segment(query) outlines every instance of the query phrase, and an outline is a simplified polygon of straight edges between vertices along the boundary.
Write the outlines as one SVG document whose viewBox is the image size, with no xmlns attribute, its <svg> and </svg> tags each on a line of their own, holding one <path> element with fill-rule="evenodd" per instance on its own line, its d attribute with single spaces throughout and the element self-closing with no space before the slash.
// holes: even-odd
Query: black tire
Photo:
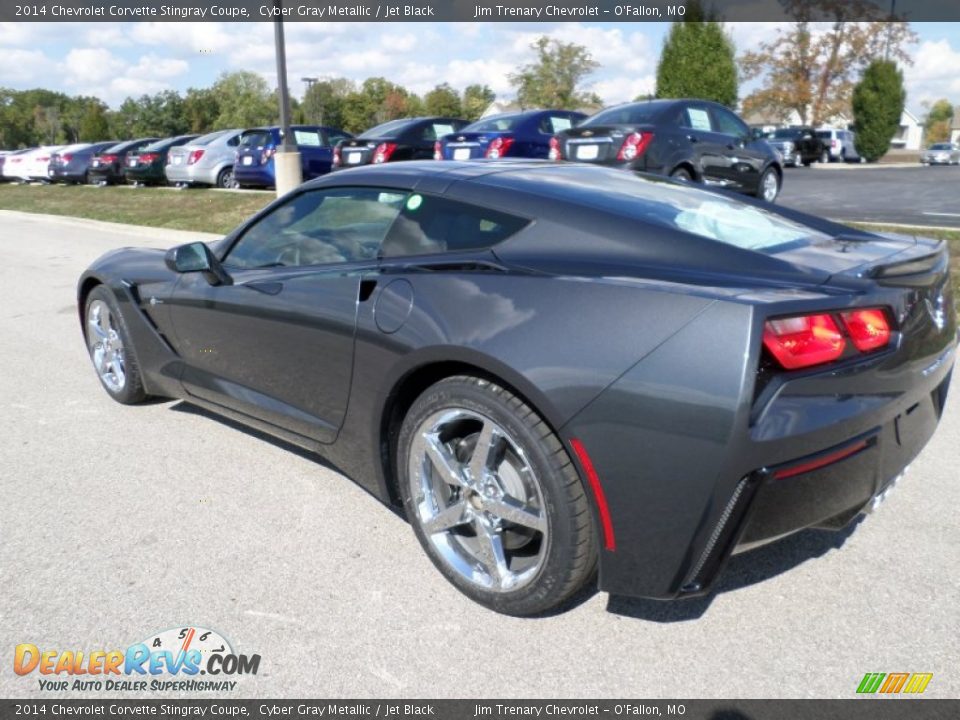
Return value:
<svg viewBox="0 0 960 720">
<path fill-rule="evenodd" d="M 124 318 L 120 312 L 113 294 L 103 285 L 97 285 L 87 296 L 84 307 L 83 326 L 84 334 L 90 356 L 102 386 L 113 399 L 122 404 L 136 404 L 146 400 L 148 396 L 144 388 L 137 357 Z M 97 367 L 95 357 L 96 344 L 98 340 L 91 327 L 91 310 L 96 303 L 103 303 L 109 310 L 112 327 L 122 342 L 123 354 L 124 381 L 121 387 L 114 387 L 106 380 Z"/>
<path fill-rule="evenodd" d="M 823 149 L 820 155 L 819 162 L 823 164 L 828 164 L 831 160 L 831 156 L 829 150 Z"/>
<path fill-rule="evenodd" d="M 692 173 L 685 167 L 681 166 L 681 167 L 676 168 L 670 173 L 669 177 L 682 182 L 693 182 L 694 180 Z"/>
<path fill-rule="evenodd" d="M 591 508 L 576 470 L 563 444 L 539 415 L 521 399 L 493 382 L 473 376 L 456 376 L 442 380 L 430 387 L 416 400 L 403 421 L 398 440 L 396 456 L 400 492 L 408 518 L 420 543 L 436 567 L 457 589 L 476 602 L 500 613 L 518 616 L 543 614 L 560 606 L 594 577 L 597 561 L 597 540 Z M 509 442 L 522 449 L 524 461 L 532 472 L 526 475 L 538 487 L 547 530 L 538 539 L 536 569 L 523 585 L 506 589 L 488 589 L 469 579 L 444 558 L 423 529 L 411 482 L 411 451 L 422 427 L 441 411 L 470 413 L 482 416 L 506 432 Z M 455 499 L 466 507 L 472 491 L 457 488 Z M 499 534 L 504 547 L 510 548 L 508 535 L 510 523 Z M 473 526 L 464 524 L 467 539 L 479 537 L 479 532 L 469 535 Z M 457 453 L 470 439 L 466 437 L 457 439 Z M 459 530 L 434 534 L 451 535 Z"/>
<path fill-rule="evenodd" d="M 782 179 L 777 171 L 773 167 L 768 167 L 762 174 L 759 181 L 754 195 L 759 198 L 771 203 L 775 202 L 782 188 Z M 776 181 L 776 190 L 771 197 L 766 196 L 767 183 L 771 182 L 770 177 L 772 176 Z"/>
<path fill-rule="evenodd" d="M 234 182 L 233 170 L 231 166 L 229 166 L 222 169 L 218 174 L 216 181 L 216 187 L 223 189 L 230 189 L 234 187 L 235 180 Z"/>
</svg>

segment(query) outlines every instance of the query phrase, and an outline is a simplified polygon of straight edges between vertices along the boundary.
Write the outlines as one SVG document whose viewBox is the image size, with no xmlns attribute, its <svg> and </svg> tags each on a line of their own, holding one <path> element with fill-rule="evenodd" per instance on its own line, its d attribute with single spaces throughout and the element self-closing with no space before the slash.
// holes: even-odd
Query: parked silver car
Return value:
<svg viewBox="0 0 960 720">
<path fill-rule="evenodd" d="M 165 174 L 169 183 L 185 185 L 202 184 L 226 188 L 234 187 L 233 167 L 240 136 L 244 129 L 233 129 L 213 132 L 202 136 L 185 145 L 171 148 L 165 168 Z"/>
<path fill-rule="evenodd" d="M 960 145 L 953 143 L 936 143 L 932 145 L 920 155 L 920 162 L 925 165 L 944 164 L 950 165 L 955 164 L 960 164 Z"/>
</svg>

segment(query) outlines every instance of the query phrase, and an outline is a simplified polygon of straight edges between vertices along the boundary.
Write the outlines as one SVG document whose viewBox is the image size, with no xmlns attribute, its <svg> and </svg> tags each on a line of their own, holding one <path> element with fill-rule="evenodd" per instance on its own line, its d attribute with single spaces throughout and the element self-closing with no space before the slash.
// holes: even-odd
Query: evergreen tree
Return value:
<svg viewBox="0 0 960 720">
<path fill-rule="evenodd" d="M 732 108 L 736 106 L 738 91 L 738 75 L 735 60 L 735 47 L 722 25 L 700 11 L 697 5 L 688 11 L 685 21 L 673 23 L 664 44 L 657 70 L 656 96 L 660 98 L 694 98 L 712 100 Z"/>
<path fill-rule="evenodd" d="M 869 162 L 874 162 L 888 151 L 891 141 L 898 129 L 901 116 L 905 105 L 906 93 L 903 83 L 903 76 L 895 62 L 887 60 L 876 60 L 867 67 L 862 78 L 853 91 L 852 103 L 856 132 L 856 146 L 859 154 Z"/>
</svg>

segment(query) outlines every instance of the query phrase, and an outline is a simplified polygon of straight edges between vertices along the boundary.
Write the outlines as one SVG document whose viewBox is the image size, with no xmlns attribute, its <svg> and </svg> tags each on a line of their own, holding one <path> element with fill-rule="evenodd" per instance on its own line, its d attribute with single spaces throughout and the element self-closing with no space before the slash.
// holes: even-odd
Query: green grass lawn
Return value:
<svg viewBox="0 0 960 720">
<path fill-rule="evenodd" d="M 8 184 L 0 184 L 0 209 L 78 217 L 119 223 L 223 234 L 233 229 L 242 221 L 274 199 L 274 193 L 250 192 L 225 192 L 199 189 L 175 190 L 156 188 L 73 186 L 56 185 L 50 186 Z"/>
</svg>

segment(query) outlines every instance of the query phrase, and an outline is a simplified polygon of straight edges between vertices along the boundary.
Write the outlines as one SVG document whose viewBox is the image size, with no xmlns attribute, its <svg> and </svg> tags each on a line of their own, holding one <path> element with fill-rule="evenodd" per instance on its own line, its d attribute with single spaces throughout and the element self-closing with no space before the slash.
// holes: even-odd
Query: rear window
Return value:
<svg viewBox="0 0 960 720">
<path fill-rule="evenodd" d="M 408 119 L 402 119 L 387 122 L 369 129 L 362 134 L 362 138 L 384 138 L 395 137 L 401 133 L 412 121 Z"/>
<path fill-rule="evenodd" d="M 168 138 L 159 140 L 145 146 L 140 150 L 143 152 L 162 151 L 175 142 L 173 139 Z"/>
<path fill-rule="evenodd" d="M 216 140 L 225 134 L 226 131 L 215 131 L 201 136 L 192 141 L 191 145 L 204 146 L 209 144 Z"/>
<path fill-rule="evenodd" d="M 798 137 L 802 134 L 800 130 L 791 128 L 786 128 L 784 129 L 779 129 L 768 135 L 768 137 L 793 139 Z"/>
<path fill-rule="evenodd" d="M 528 220 L 498 211 L 444 198 L 415 193 L 407 197 L 400 214 L 394 222 L 382 245 L 381 256 L 386 257 L 398 257 L 463 251 L 489 248 L 514 234 L 527 224 Z"/>
<path fill-rule="evenodd" d="M 258 130 L 245 132 L 240 139 L 240 147 L 263 147 L 273 143 L 273 138 L 272 133 L 266 130 Z"/>
<path fill-rule="evenodd" d="M 938 143 L 931 146 L 930 147 L 931 150 L 952 150 L 952 145 L 943 143 Z"/>
<path fill-rule="evenodd" d="M 661 103 L 646 103 L 615 107 L 600 112 L 592 116 L 583 122 L 580 126 L 588 126 L 622 124 L 641 124 L 654 122 L 664 107 Z"/>
<path fill-rule="evenodd" d="M 515 129 L 520 123 L 524 119 L 524 115 L 510 115 L 506 116 L 493 117 L 480 120 L 463 128 L 463 132 L 496 132 L 511 131 Z"/>
</svg>

